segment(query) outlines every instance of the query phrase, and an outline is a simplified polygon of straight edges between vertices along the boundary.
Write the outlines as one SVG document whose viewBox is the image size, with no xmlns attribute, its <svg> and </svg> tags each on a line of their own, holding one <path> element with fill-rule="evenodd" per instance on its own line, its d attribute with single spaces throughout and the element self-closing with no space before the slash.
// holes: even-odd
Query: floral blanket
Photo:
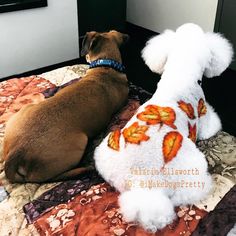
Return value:
<svg viewBox="0 0 236 236">
<path fill-rule="evenodd" d="M 109 235 L 126 236 L 149 236 L 153 235 L 160 236 L 219 235 L 235 235 L 236 227 L 232 229 L 236 220 L 236 208 L 235 204 L 236 192 L 236 138 L 222 131 L 215 136 L 208 140 L 198 142 L 198 146 L 205 154 L 209 164 L 209 169 L 213 176 L 214 184 L 212 193 L 204 200 L 193 206 L 180 206 L 176 208 L 177 218 L 172 224 L 154 234 L 145 231 L 134 222 L 130 223 L 125 222 L 120 212 L 117 200 L 119 193 L 101 178 L 96 171 L 80 176 L 75 180 L 46 184 L 10 184 L 6 178 L 3 170 L 4 164 L 2 160 L 2 143 L 4 136 L 5 124 L 12 115 L 21 109 L 23 105 L 30 103 L 38 103 L 53 95 L 60 89 L 80 79 L 86 71 L 87 65 L 74 65 L 76 66 L 65 67 L 39 75 L 21 78 L 15 78 L 0 83 L 0 202 L 0 235 L 60 235 L 71 236 L 75 235 L 84 236 L 104 236 Z M 93 161 L 92 157 L 94 149 L 101 141 L 107 132 L 123 127 L 139 106 L 152 96 L 151 94 L 130 83 L 130 90 L 128 104 L 114 116 L 108 128 L 97 137 L 90 141 L 85 154 L 86 160 Z"/>
</svg>

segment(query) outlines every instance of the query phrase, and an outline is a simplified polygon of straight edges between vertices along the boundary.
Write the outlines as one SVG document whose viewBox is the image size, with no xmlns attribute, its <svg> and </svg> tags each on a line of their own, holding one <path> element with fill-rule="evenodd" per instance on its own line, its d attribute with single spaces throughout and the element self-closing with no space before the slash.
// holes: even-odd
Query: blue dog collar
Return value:
<svg viewBox="0 0 236 236">
<path fill-rule="evenodd" d="M 124 73 L 125 71 L 125 66 L 118 62 L 114 60 L 110 59 L 97 59 L 99 60 L 92 61 L 89 67 L 89 68 L 104 67 L 109 67 L 114 69 L 119 72 Z"/>
</svg>

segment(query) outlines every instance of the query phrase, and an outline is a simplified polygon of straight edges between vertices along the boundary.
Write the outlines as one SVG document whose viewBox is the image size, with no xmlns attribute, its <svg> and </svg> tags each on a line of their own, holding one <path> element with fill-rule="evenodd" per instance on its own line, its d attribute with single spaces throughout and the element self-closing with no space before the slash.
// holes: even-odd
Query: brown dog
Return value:
<svg viewBox="0 0 236 236">
<path fill-rule="evenodd" d="M 63 89 L 54 96 L 36 105 L 27 105 L 11 118 L 7 124 L 4 141 L 4 150 L 5 172 L 8 179 L 12 182 L 41 182 L 65 179 L 73 177 L 90 169 L 77 167 L 82 157 L 87 144 L 88 140 L 96 135 L 107 126 L 113 113 L 120 109 L 127 99 L 128 95 L 128 85 L 126 75 L 111 67 L 100 65 L 97 67 L 89 69 L 84 77 L 79 81 Z M 82 53 L 85 54 L 88 61 L 92 62 L 98 59 L 113 59 L 116 65 L 122 62 L 119 47 L 127 40 L 128 36 L 115 31 L 111 31 L 106 33 L 88 32 L 83 40 Z"/>
</svg>

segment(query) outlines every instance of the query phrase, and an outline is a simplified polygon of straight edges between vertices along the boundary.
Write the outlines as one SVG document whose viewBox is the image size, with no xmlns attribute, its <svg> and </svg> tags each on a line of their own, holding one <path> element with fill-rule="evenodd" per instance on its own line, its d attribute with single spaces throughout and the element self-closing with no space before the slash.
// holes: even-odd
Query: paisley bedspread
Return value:
<svg viewBox="0 0 236 236">
<path fill-rule="evenodd" d="M 52 96 L 59 90 L 73 82 L 79 81 L 86 71 L 87 65 L 76 65 L 62 68 L 39 75 L 21 78 L 14 78 L 0 83 L 0 211 L 0 235 L 33 235 L 98 236 L 114 235 L 121 236 L 145 236 L 154 235 L 158 236 L 221 235 L 236 235 L 236 227 L 232 229 L 236 221 L 236 138 L 222 131 L 208 140 L 198 142 L 199 149 L 205 153 L 214 182 L 213 190 L 206 200 L 192 206 L 180 206 L 175 209 L 178 217 L 172 224 L 153 234 L 145 231 L 134 222 L 130 223 L 125 222 L 120 212 L 117 200 L 119 193 L 101 178 L 95 170 L 74 180 L 43 184 L 10 184 L 6 178 L 3 169 L 4 163 L 2 159 L 2 144 L 4 136 L 5 125 L 9 118 L 26 104 L 31 103 L 38 103 Z M 141 88 L 129 83 L 130 90 L 128 102 L 124 108 L 113 117 L 108 128 L 94 139 L 90 141 L 85 153 L 83 165 L 91 164 L 94 149 L 101 141 L 107 132 L 123 127 L 139 106 L 152 96 Z"/>
</svg>

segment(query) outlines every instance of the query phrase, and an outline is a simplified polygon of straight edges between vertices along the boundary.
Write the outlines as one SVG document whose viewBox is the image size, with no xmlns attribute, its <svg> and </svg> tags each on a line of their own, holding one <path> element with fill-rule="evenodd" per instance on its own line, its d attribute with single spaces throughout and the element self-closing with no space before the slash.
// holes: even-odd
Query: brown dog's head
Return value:
<svg viewBox="0 0 236 236">
<path fill-rule="evenodd" d="M 107 58 L 117 60 L 121 61 L 120 60 L 120 54 L 119 49 L 121 45 L 128 41 L 129 37 L 127 34 L 123 34 L 117 31 L 113 30 L 108 32 L 102 33 L 94 32 L 96 31 L 87 32 L 83 40 L 82 45 L 81 56 L 86 56 L 86 60 L 89 62 L 101 58 Z"/>
</svg>

